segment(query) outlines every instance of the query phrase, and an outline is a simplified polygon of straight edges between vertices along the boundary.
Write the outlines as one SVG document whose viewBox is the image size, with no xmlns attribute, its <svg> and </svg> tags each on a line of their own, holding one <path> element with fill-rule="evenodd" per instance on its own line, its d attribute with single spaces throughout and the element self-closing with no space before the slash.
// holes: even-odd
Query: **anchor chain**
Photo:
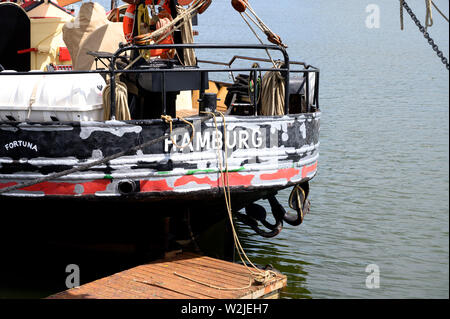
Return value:
<svg viewBox="0 0 450 319">
<path fill-rule="evenodd" d="M 401 1 L 401 4 L 405 9 L 411 17 L 414 22 L 419 29 L 419 31 L 420 31 L 441 60 L 444 65 L 446 66 L 447 70 L 449 70 L 449 66 L 448 59 L 444 56 L 442 51 L 440 51 L 438 46 L 436 45 L 434 41 L 430 36 L 425 27 L 421 24 L 419 20 L 412 10 L 406 2 L 407 1 Z"/>
</svg>

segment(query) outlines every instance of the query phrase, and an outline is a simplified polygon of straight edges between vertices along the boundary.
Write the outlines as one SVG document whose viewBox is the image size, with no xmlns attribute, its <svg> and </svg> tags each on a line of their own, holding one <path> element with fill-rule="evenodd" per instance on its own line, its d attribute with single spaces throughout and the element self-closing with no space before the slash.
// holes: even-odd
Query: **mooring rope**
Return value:
<svg viewBox="0 0 450 319">
<path fill-rule="evenodd" d="M 233 235 L 234 242 L 239 256 L 243 265 L 244 265 L 251 275 L 253 280 L 259 284 L 263 284 L 277 276 L 276 272 L 269 270 L 262 270 L 255 266 L 249 258 L 241 244 L 234 225 L 233 220 L 231 204 L 231 194 L 229 182 L 229 176 L 226 144 L 225 144 L 224 153 L 225 173 L 222 163 L 221 153 L 219 148 L 217 148 L 218 162 L 220 177 L 222 181 L 222 186 L 224 194 L 227 211 Z M 216 132 L 217 145 L 219 145 L 219 133 L 216 114 L 211 112 L 202 112 L 202 113 L 211 115 L 214 120 Z M 225 142 L 227 139 L 227 132 L 225 115 L 221 112 L 216 112 L 222 117 L 223 123 L 223 129 L 224 131 L 223 138 Z M 241 288 L 229 288 L 229 290 L 244 289 L 248 287 L 243 287 Z M 247 261 L 251 265 L 252 269 L 247 265 Z"/>
<path fill-rule="evenodd" d="M 431 3 L 433 6 L 444 19 L 448 22 L 449 22 L 449 18 L 445 16 L 443 12 L 440 10 L 434 2 L 435 1 L 431 1 Z"/>
<path fill-rule="evenodd" d="M 255 266 L 249 258 L 241 244 L 234 225 L 231 204 L 231 195 L 229 181 L 229 176 L 227 156 L 227 148 L 225 143 L 225 147 L 224 154 L 225 172 L 223 167 L 221 153 L 219 147 L 217 147 L 217 154 L 220 178 L 221 178 L 227 211 L 233 235 L 234 242 L 239 256 L 243 265 L 245 266 L 250 275 L 250 281 L 248 285 L 241 287 L 221 287 L 210 284 L 185 275 L 174 272 L 174 275 L 214 289 L 231 291 L 236 290 L 242 290 L 250 288 L 253 283 L 253 281 L 259 284 L 264 284 L 271 280 L 277 276 L 276 272 L 269 270 L 262 270 Z M 200 112 L 205 114 L 209 114 L 214 120 L 216 132 L 217 145 L 219 145 L 219 133 L 216 114 L 212 112 Z M 227 139 L 227 135 L 226 120 L 224 114 L 221 112 L 216 112 L 223 118 L 223 126 L 224 132 L 223 137 L 225 142 Z M 247 261 L 250 264 L 251 268 L 247 265 Z"/>
<path fill-rule="evenodd" d="M 400 20 L 401 30 L 404 30 L 404 9 L 403 11 L 404 7 L 404 0 L 400 0 Z"/>
<path fill-rule="evenodd" d="M 244 21 L 248 26 L 252 32 L 261 44 L 264 45 L 264 43 L 262 40 L 255 31 L 252 27 L 250 23 L 247 20 L 241 12 L 240 15 Z M 266 53 L 271 61 L 274 67 L 276 67 L 276 65 L 268 49 L 265 49 Z M 245 12 L 245 13 L 251 20 L 251 17 Z"/>
<path fill-rule="evenodd" d="M 176 117 L 180 120 L 191 126 L 192 130 L 192 135 L 191 133 L 190 141 L 185 145 L 181 145 L 181 146 L 177 144 L 173 137 L 172 131 L 173 129 L 172 125 L 173 121 L 172 117 L 169 115 L 161 115 L 161 117 L 165 122 L 169 124 L 169 135 L 172 142 L 174 146 L 176 146 L 178 148 L 183 149 L 192 143 L 193 140 L 195 135 L 195 129 L 194 125 L 190 122 L 181 117 Z"/>
<path fill-rule="evenodd" d="M 426 6 L 426 11 L 425 26 L 425 30 L 427 30 L 427 28 L 432 26 L 433 24 L 433 19 L 431 5 L 431 0 L 425 0 Z"/>
</svg>

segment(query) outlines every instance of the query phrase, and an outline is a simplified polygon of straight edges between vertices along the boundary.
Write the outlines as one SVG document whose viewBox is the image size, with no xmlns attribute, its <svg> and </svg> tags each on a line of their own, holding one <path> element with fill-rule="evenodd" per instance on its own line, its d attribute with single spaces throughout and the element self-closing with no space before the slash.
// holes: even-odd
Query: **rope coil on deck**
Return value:
<svg viewBox="0 0 450 319">
<path fill-rule="evenodd" d="M 278 115 L 284 115 L 285 103 L 285 92 L 286 88 L 284 79 L 280 72 L 276 71 L 272 71 L 266 73 L 263 78 L 262 82 L 261 99 L 261 115 L 271 116 Z M 277 61 L 275 65 L 275 69 L 279 69 L 283 66 L 283 62 Z"/>
<path fill-rule="evenodd" d="M 116 79 L 115 85 L 116 83 L 115 90 L 115 103 L 116 107 L 115 114 L 115 120 L 131 120 L 131 116 L 128 105 L 128 92 L 126 84 Z M 111 118 L 111 84 L 109 83 L 105 88 L 102 95 L 103 100 L 104 118 L 105 122 Z"/>
</svg>

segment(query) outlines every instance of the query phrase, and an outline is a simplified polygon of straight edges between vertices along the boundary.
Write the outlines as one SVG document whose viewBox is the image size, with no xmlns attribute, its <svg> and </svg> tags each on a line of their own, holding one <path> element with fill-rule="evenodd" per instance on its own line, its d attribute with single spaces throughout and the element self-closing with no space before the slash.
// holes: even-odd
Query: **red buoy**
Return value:
<svg viewBox="0 0 450 319">
<path fill-rule="evenodd" d="M 248 0 L 232 0 L 231 3 L 234 9 L 239 12 L 241 13 L 245 11 L 247 7 L 248 3 Z"/>
</svg>

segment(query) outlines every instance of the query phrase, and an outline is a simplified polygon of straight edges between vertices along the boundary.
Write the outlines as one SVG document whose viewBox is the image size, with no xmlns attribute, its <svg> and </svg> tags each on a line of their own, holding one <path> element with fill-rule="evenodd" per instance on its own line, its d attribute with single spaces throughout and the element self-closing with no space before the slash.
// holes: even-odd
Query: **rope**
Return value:
<svg viewBox="0 0 450 319">
<path fill-rule="evenodd" d="M 281 38 L 270 29 L 259 17 L 248 1 L 246 1 L 246 7 L 254 17 L 256 21 L 245 11 L 243 11 L 250 20 L 265 34 L 270 42 L 286 48 L 287 46 L 283 44 Z M 245 20 L 248 25 L 248 23 L 244 18 L 244 22 Z M 243 17 L 242 13 L 240 12 L 242 17 Z M 253 33 L 255 33 L 253 30 L 252 28 Z"/>
<path fill-rule="evenodd" d="M 425 0 L 426 6 L 426 11 L 425 26 L 425 30 L 427 30 L 427 28 L 432 26 L 433 24 L 433 19 L 431 5 L 431 0 Z"/>
<path fill-rule="evenodd" d="M 165 25 L 159 29 L 153 32 L 136 36 L 134 39 L 136 44 L 141 44 L 141 45 L 158 43 L 162 41 L 170 35 L 175 31 L 179 29 L 184 24 L 184 20 L 186 16 L 192 16 L 197 13 L 200 8 L 206 3 L 206 0 L 196 0 L 186 11 L 179 15 L 169 23 Z M 159 39 L 156 42 L 155 39 Z"/>
<path fill-rule="evenodd" d="M 219 169 L 222 182 L 222 186 L 224 191 L 224 195 L 229 219 L 233 234 L 234 242 L 237 248 L 238 253 L 242 263 L 245 266 L 252 276 L 254 281 L 261 284 L 266 282 L 272 278 L 276 277 L 276 273 L 269 270 L 265 271 L 257 268 L 251 261 L 247 255 L 239 240 L 239 238 L 235 229 L 233 221 L 231 205 L 231 195 L 229 183 L 228 159 L 226 143 L 224 150 L 225 174 L 222 164 L 219 147 L 217 150 L 218 156 Z M 217 145 L 219 145 L 219 141 L 218 139 L 219 133 L 217 121 L 215 114 L 210 112 L 201 112 L 203 113 L 212 115 L 214 120 L 216 131 Z M 224 132 L 223 137 L 225 142 L 227 139 L 227 135 L 226 120 L 224 114 L 218 111 L 223 120 L 223 128 Z M 247 266 L 247 262 L 252 266 L 253 270 Z M 247 261 L 246 263 L 244 259 Z"/>
<path fill-rule="evenodd" d="M 261 115 L 271 116 L 278 115 L 284 115 L 284 107 L 285 102 L 284 98 L 285 92 L 285 82 L 283 77 L 280 72 L 272 71 L 266 73 L 263 78 L 262 82 L 261 101 Z M 280 68 L 284 64 L 280 61 L 277 61 L 276 68 Z"/>
<path fill-rule="evenodd" d="M 178 15 L 183 15 L 183 23 L 180 28 L 182 40 L 183 43 L 186 44 L 194 43 L 192 27 L 192 23 L 191 16 L 184 14 L 187 10 L 181 6 L 177 6 L 177 11 Z M 184 63 L 185 66 L 195 66 L 197 63 L 194 49 L 187 49 L 183 49 Z"/>
<path fill-rule="evenodd" d="M 404 4 L 404 0 L 400 0 L 400 20 L 401 30 L 404 30 L 404 13 L 403 8 Z"/>
<path fill-rule="evenodd" d="M 264 44 L 260 37 L 258 35 L 252 27 L 250 23 L 247 20 L 241 12 L 240 14 L 242 18 L 248 26 L 252 32 L 262 45 L 263 44 Z M 265 49 L 266 52 L 274 67 L 276 67 L 276 65 L 268 49 Z M 246 15 L 255 23 L 253 19 L 245 12 Z"/>
<path fill-rule="evenodd" d="M 233 221 L 231 205 L 231 195 L 229 183 L 229 176 L 227 156 L 227 148 L 225 143 L 224 151 L 225 173 L 223 168 L 221 155 L 219 147 L 217 149 L 218 163 L 220 176 L 222 183 L 227 211 L 233 235 L 234 242 L 238 252 L 241 261 L 251 275 L 251 279 L 248 285 L 243 287 L 220 287 L 206 283 L 184 275 L 174 272 L 174 274 L 180 277 L 211 288 L 221 290 L 242 290 L 250 288 L 253 283 L 252 280 L 259 284 L 263 284 L 271 280 L 277 276 L 276 272 L 269 270 L 262 270 L 256 267 L 251 261 L 245 252 L 239 240 L 239 238 L 235 229 Z M 219 133 L 216 114 L 211 112 L 200 112 L 205 114 L 209 114 L 214 120 L 216 132 L 217 145 L 219 145 Z M 224 114 L 218 111 L 223 120 L 224 135 L 223 133 L 224 142 L 227 140 L 227 135 L 226 120 Z M 253 269 L 253 270 L 247 265 L 247 261 Z"/>
<path fill-rule="evenodd" d="M 444 55 L 443 53 L 435 43 L 433 39 L 430 36 L 426 29 L 421 23 L 417 17 L 406 2 L 407 1 L 401 0 L 400 1 L 403 6 L 414 22 L 419 29 L 419 30 L 440 59 L 442 63 L 446 66 L 447 70 L 449 70 L 449 65 L 448 60 Z"/>
<path fill-rule="evenodd" d="M 192 143 L 195 133 L 195 129 L 194 125 L 190 122 L 181 117 L 176 117 L 180 120 L 188 124 L 192 127 L 192 133 L 190 139 L 190 140 L 186 145 L 180 146 L 179 146 L 173 138 L 172 132 L 173 128 L 172 126 L 173 120 L 171 116 L 169 115 L 161 115 L 161 118 L 167 123 L 170 125 L 170 131 L 169 135 L 172 142 L 177 148 L 183 149 Z"/>
<path fill-rule="evenodd" d="M 115 119 L 120 121 L 127 120 L 131 120 L 131 116 L 128 105 L 128 95 L 127 88 L 126 84 L 116 79 L 116 83 L 115 102 L 116 110 Z M 105 88 L 102 95 L 103 100 L 104 118 L 105 122 L 111 118 L 111 86 L 109 83 Z"/>
<path fill-rule="evenodd" d="M 116 113 L 114 119 L 119 120 L 131 120 L 131 115 L 129 110 L 128 101 L 128 90 L 126 84 L 118 80 L 120 77 L 121 73 L 118 73 L 116 77 L 115 102 L 116 109 Z M 111 118 L 111 85 L 109 82 L 102 92 L 104 115 L 105 122 Z M 130 68 L 139 60 L 141 56 L 136 57 L 131 63 L 124 68 L 125 71 Z"/>
<path fill-rule="evenodd" d="M 437 7 L 433 1 L 431 1 L 431 3 L 433 6 L 447 22 L 449 22 L 449 18 L 445 16 L 443 12 Z"/>
<path fill-rule="evenodd" d="M 141 28 L 142 20 L 145 25 L 150 25 L 151 19 L 150 21 L 150 16 L 148 11 L 146 5 L 139 4 L 137 8 L 138 13 L 137 16 L 137 21 L 138 35 L 141 34 Z M 139 50 L 139 53 L 143 58 L 147 60 L 151 57 L 150 50 Z M 155 14 L 155 9 L 154 5 L 155 4 L 151 5 L 152 14 Z"/>
<path fill-rule="evenodd" d="M 110 161 L 137 151 L 157 143 L 164 142 L 168 137 L 167 135 L 163 135 L 157 138 L 130 148 L 128 150 L 120 152 L 104 158 L 77 167 L 53 174 L 40 178 L 35 179 L 31 181 L 22 183 L 12 186 L 0 189 L 0 194 L 9 192 L 38 184 L 52 180 L 78 172 L 84 171 L 95 166 L 102 165 Z M 173 134 L 181 134 L 185 132 L 183 127 L 173 130 Z M 206 116 L 200 119 L 200 124 L 212 118 L 212 116 Z"/>
</svg>

